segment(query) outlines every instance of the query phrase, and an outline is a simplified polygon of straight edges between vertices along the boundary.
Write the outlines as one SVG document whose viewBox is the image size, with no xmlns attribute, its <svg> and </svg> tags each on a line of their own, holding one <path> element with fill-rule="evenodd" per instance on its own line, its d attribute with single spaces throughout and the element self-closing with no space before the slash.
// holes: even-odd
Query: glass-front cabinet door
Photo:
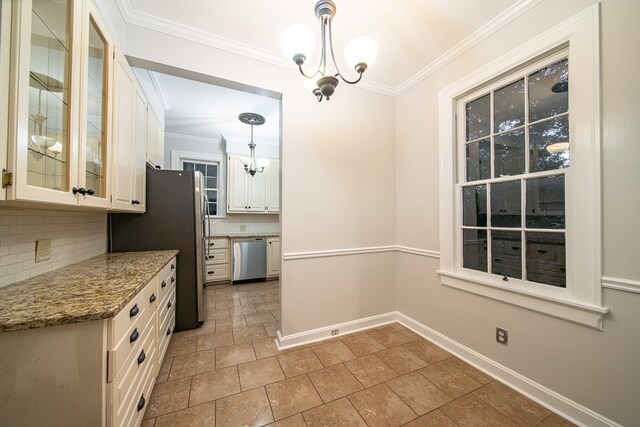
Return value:
<svg viewBox="0 0 640 427">
<path fill-rule="evenodd" d="M 80 125 L 79 176 L 79 191 L 84 194 L 79 200 L 81 205 L 87 205 L 109 207 L 107 169 L 111 135 L 109 126 L 110 116 L 108 93 L 108 88 L 111 52 L 109 44 L 96 15 L 90 12 L 84 16 L 88 25 L 84 34 L 82 75 L 83 83 L 82 99 L 83 115 Z"/>
<path fill-rule="evenodd" d="M 16 128 L 12 136 L 16 138 L 15 145 L 9 144 L 9 150 L 15 149 L 16 168 L 13 198 L 23 200 L 71 204 L 77 204 L 77 197 L 71 190 L 77 183 L 77 160 L 76 148 L 72 142 L 76 123 L 78 103 L 72 98 L 77 96 L 78 62 L 74 58 L 77 50 L 79 34 L 75 29 L 81 12 L 73 0 L 26 0 L 13 3 L 13 10 L 16 39 L 15 75 L 17 80 L 15 102 Z"/>
</svg>

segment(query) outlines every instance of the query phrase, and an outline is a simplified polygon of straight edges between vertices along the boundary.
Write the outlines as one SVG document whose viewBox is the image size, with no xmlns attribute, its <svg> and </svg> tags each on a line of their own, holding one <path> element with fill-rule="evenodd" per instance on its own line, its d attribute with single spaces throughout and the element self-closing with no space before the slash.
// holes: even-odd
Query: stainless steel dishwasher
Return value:
<svg viewBox="0 0 640 427">
<path fill-rule="evenodd" d="M 256 280 L 266 279 L 266 256 L 267 252 L 266 243 L 266 238 L 233 238 L 233 282 Z"/>
</svg>

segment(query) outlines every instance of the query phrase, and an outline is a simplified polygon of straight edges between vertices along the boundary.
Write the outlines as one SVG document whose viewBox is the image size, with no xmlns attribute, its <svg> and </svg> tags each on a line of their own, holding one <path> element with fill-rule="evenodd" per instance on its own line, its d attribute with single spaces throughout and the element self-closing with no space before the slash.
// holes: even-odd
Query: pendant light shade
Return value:
<svg viewBox="0 0 640 427">
<path fill-rule="evenodd" d="M 312 29 L 305 25 L 301 24 L 293 24 L 283 30 L 280 38 L 281 48 L 284 54 L 288 59 L 292 59 L 297 63 L 301 60 L 303 62 L 311 58 L 315 50 L 316 44 L 316 36 Z"/>
<path fill-rule="evenodd" d="M 351 68 L 357 70 L 359 65 L 360 66 L 364 65 L 366 67 L 371 66 L 375 61 L 377 57 L 379 48 L 377 43 L 373 38 L 366 36 L 361 36 L 351 40 L 345 45 L 344 54 L 347 65 Z"/>
</svg>

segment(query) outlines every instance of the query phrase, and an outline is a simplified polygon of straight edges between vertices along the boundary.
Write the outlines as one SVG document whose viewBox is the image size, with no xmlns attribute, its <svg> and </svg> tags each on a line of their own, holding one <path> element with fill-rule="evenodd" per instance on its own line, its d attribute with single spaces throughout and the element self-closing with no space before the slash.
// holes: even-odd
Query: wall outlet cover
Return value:
<svg viewBox="0 0 640 427">
<path fill-rule="evenodd" d="M 51 240 L 36 240 L 35 263 L 49 260 L 51 257 Z"/>
</svg>

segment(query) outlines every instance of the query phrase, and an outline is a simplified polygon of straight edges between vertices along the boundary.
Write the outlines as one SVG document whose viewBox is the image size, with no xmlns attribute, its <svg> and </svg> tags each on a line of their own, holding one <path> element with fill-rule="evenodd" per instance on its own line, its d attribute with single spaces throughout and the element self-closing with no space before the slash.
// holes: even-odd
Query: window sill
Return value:
<svg viewBox="0 0 640 427">
<path fill-rule="evenodd" d="M 438 270 L 442 285 L 475 294 L 520 307 L 602 331 L 604 316 L 610 312 L 608 308 L 557 298 L 529 293 L 524 291 L 511 289 L 456 273 Z"/>
</svg>

